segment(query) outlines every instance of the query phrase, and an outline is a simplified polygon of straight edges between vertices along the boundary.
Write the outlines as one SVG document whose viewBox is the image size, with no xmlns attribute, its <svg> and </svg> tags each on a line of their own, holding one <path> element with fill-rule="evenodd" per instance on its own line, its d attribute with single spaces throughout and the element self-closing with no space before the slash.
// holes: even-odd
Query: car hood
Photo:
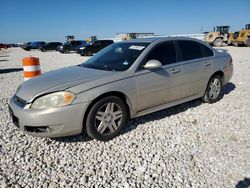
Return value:
<svg viewBox="0 0 250 188">
<path fill-rule="evenodd" d="M 26 102 L 31 102 L 35 97 L 43 94 L 67 89 L 76 85 L 96 80 L 101 80 L 99 84 L 102 84 L 102 79 L 104 82 L 103 78 L 109 77 L 118 73 L 116 72 L 99 70 L 95 69 L 86 68 L 79 66 L 73 66 L 71 67 L 65 68 L 45 73 L 37 77 L 36 77 L 24 82 L 17 90 L 16 95 L 22 99 L 28 101 Z M 93 87 L 93 85 L 92 85 L 88 87 Z"/>
</svg>

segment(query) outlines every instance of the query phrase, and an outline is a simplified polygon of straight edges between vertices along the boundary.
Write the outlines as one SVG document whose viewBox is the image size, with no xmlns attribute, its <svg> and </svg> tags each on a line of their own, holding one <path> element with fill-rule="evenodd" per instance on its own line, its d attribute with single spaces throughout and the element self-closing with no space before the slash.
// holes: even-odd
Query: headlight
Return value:
<svg viewBox="0 0 250 188">
<path fill-rule="evenodd" d="M 81 47 L 78 49 L 82 50 L 86 48 L 87 47 Z"/>
<path fill-rule="evenodd" d="M 41 97 L 37 99 L 32 103 L 31 108 L 34 109 L 44 109 L 60 107 L 68 105 L 72 103 L 75 98 L 75 94 L 74 94 L 70 92 L 57 92 L 55 93 L 49 94 Z"/>
</svg>

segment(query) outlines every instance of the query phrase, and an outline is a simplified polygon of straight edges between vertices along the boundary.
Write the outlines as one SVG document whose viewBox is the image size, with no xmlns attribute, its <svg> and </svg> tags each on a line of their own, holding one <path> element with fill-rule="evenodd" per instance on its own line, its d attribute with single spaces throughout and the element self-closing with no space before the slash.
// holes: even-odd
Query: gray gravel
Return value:
<svg viewBox="0 0 250 188">
<path fill-rule="evenodd" d="M 17 48 L 0 51 L 0 166 L 0 184 L 4 187 L 123 187 L 186 187 L 235 187 L 242 180 L 250 178 L 250 63 L 250 48 L 223 47 L 233 56 L 235 69 L 234 76 L 230 83 L 225 86 L 223 99 L 214 104 L 204 104 L 197 100 L 139 118 L 130 121 L 121 136 L 105 143 L 89 139 L 81 135 L 67 138 L 53 139 L 32 137 L 24 134 L 14 127 L 10 119 L 7 106 L 9 99 L 13 94 L 19 84 L 23 82 L 21 67 L 21 59 L 29 55 L 40 57 L 41 67 L 43 72 L 83 62 L 87 58 L 74 54 L 62 54 L 55 52 L 42 53 L 38 51 L 26 52 Z"/>
</svg>

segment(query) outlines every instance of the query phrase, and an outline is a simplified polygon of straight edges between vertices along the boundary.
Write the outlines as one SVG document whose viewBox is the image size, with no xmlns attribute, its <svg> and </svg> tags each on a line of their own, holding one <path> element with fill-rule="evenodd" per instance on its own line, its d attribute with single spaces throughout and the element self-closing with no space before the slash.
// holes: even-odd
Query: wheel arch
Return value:
<svg viewBox="0 0 250 188">
<path fill-rule="evenodd" d="M 128 96 L 122 92 L 120 91 L 111 91 L 103 93 L 98 96 L 93 100 L 91 102 L 88 106 L 84 114 L 83 121 L 83 131 L 85 131 L 86 120 L 89 112 L 92 106 L 99 100 L 108 96 L 115 96 L 121 99 L 124 103 L 126 107 L 128 114 L 128 118 L 129 120 L 132 116 L 132 105 L 130 100 Z"/>
<path fill-rule="evenodd" d="M 217 39 L 222 39 L 223 41 L 223 37 L 219 36 L 218 36 L 214 38 L 213 42 Z"/>
<path fill-rule="evenodd" d="M 210 80 L 213 76 L 218 75 L 222 78 L 223 84 L 224 82 L 224 72 L 221 70 L 219 70 L 217 71 L 210 76 Z"/>
</svg>

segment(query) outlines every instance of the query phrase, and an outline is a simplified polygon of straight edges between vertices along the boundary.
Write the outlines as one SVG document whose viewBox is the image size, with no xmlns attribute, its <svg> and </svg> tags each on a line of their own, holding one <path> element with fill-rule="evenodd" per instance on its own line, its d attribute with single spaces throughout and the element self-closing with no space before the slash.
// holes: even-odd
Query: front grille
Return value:
<svg viewBox="0 0 250 188">
<path fill-rule="evenodd" d="M 26 104 L 26 101 L 22 99 L 15 95 L 13 98 L 14 103 L 19 106 L 19 107 L 24 108 Z"/>
</svg>

